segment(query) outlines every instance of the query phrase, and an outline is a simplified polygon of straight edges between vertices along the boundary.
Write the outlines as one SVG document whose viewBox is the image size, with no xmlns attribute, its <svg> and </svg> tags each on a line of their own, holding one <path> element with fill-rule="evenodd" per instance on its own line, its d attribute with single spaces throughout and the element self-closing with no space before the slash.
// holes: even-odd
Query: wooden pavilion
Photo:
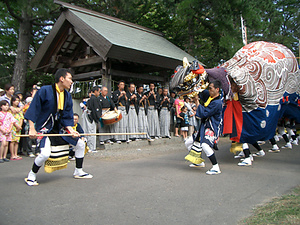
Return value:
<svg viewBox="0 0 300 225">
<path fill-rule="evenodd" d="M 73 5 L 59 1 L 54 1 L 61 6 L 61 15 L 57 20 L 49 34 L 45 39 L 32 60 L 30 65 L 33 70 L 46 73 L 54 73 L 59 68 L 71 68 L 74 72 L 74 81 L 87 80 L 91 79 L 102 78 L 102 84 L 111 89 L 111 80 L 118 80 L 122 79 L 126 81 L 138 80 L 141 82 L 147 82 L 151 81 L 163 83 L 168 82 L 170 76 L 177 65 L 182 65 L 182 61 L 183 57 L 187 57 L 189 61 L 195 60 L 194 58 L 181 49 L 164 38 L 162 33 L 119 19 Z"/>
</svg>

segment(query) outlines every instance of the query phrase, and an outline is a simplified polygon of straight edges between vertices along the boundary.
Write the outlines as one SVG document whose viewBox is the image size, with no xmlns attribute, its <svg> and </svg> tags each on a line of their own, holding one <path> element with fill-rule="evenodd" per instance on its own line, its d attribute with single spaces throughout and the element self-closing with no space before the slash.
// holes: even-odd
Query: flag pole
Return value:
<svg viewBox="0 0 300 225">
<path fill-rule="evenodd" d="M 246 45 L 247 45 L 247 29 L 245 25 L 244 24 L 244 20 L 241 14 L 241 22 L 242 36 L 243 44 Z"/>
</svg>

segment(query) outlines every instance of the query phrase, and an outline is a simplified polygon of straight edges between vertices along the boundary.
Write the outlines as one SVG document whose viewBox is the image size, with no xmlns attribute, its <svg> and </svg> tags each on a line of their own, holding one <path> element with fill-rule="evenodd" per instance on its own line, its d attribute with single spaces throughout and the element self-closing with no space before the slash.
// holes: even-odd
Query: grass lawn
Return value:
<svg viewBox="0 0 300 225">
<path fill-rule="evenodd" d="M 242 220 L 239 224 L 243 225 L 246 224 L 257 224 L 261 225 L 268 224 L 281 224 L 300 225 L 300 186 L 299 186 L 293 189 L 291 193 L 278 198 L 273 199 L 272 201 L 264 205 L 254 209 L 253 215 L 248 218 Z"/>
</svg>

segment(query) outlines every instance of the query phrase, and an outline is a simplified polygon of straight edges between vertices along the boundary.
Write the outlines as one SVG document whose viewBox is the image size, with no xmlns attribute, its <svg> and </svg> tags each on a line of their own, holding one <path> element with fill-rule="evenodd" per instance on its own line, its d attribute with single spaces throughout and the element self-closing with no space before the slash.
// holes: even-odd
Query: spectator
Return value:
<svg viewBox="0 0 300 225">
<path fill-rule="evenodd" d="M 170 107 L 171 105 L 170 112 L 170 131 L 173 132 L 174 132 L 174 126 L 175 126 L 174 122 L 176 121 L 175 114 L 175 96 L 176 96 L 174 91 L 171 91 L 170 94 Z"/>
<path fill-rule="evenodd" d="M 191 132 L 190 136 L 191 135 L 197 131 L 197 127 L 198 123 L 196 117 L 196 113 L 197 107 L 194 101 L 190 101 L 190 104 L 192 109 L 189 119 L 190 124 L 191 128 Z"/>
<path fill-rule="evenodd" d="M 81 135 L 82 133 L 83 135 L 84 131 L 81 126 L 78 122 L 79 122 L 79 115 L 76 113 L 73 114 L 74 121 L 74 125 L 73 130 L 74 130 L 80 133 Z M 69 154 L 69 160 L 74 161 L 75 161 L 75 155 L 74 146 L 72 145 L 70 145 Z M 84 142 L 85 140 L 85 139 L 82 135 L 81 138 Z"/>
<path fill-rule="evenodd" d="M 137 96 L 135 92 L 135 84 L 131 83 L 132 84 L 129 84 L 128 92 L 126 93 L 128 101 L 127 100 L 128 110 L 128 132 L 131 133 L 137 133 L 138 129 L 138 123 L 137 110 L 138 104 L 137 100 Z M 138 137 L 135 135 L 129 135 L 129 140 L 127 141 L 134 140 Z"/>
<path fill-rule="evenodd" d="M 115 106 L 114 102 L 107 96 L 108 92 L 108 91 L 107 87 L 102 87 L 101 94 L 99 97 L 101 109 L 100 107 L 101 118 L 107 111 L 113 110 L 117 111 L 117 109 Z M 99 133 L 110 133 L 111 131 L 111 126 L 107 125 L 102 125 L 104 124 L 99 123 L 98 130 L 99 128 Z M 114 144 L 113 143 L 110 139 L 111 139 L 111 136 L 110 135 L 107 135 L 103 136 L 99 136 L 100 144 L 103 145 L 105 141 L 110 144 Z"/>
<path fill-rule="evenodd" d="M 183 106 L 181 109 L 181 113 L 179 115 L 180 122 L 181 132 L 184 140 L 186 140 L 187 136 L 188 129 L 189 123 L 187 111 L 188 111 L 186 106 Z"/>
<path fill-rule="evenodd" d="M 155 89 L 155 87 L 154 83 L 150 83 L 149 88 L 150 86 L 150 91 L 149 91 L 146 93 L 148 105 L 147 116 L 149 133 L 150 137 L 155 137 L 153 138 L 157 139 L 160 137 L 160 133 L 159 120 L 157 107 L 159 98 L 158 98 L 157 94 L 154 89 Z"/>
<path fill-rule="evenodd" d="M 187 107 L 188 113 L 187 113 L 189 118 L 188 135 L 189 136 L 191 136 L 192 135 L 194 131 L 194 127 L 196 123 L 195 119 L 196 109 L 196 105 L 194 105 L 194 109 L 193 109 L 190 98 L 186 96 L 185 99 L 185 106 Z"/>
<path fill-rule="evenodd" d="M 19 143 L 21 138 L 16 136 L 21 134 L 21 133 L 24 116 L 22 111 L 18 110 L 19 107 L 18 106 L 20 103 L 20 97 L 19 99 L 18 95 L 13 95 L 11 98 L 11 109 L 14 108 L 16 108 L 15 109 L 13 113 L 13 109 L 11 113 L 16 121 L 16 122 L 12 128 L 12 137 L 11 141 L 10 146 L 11 157 L 10 160 L 20 160 L 23 158 L 17 155 Z"/>
<path fill-rule="evenodd" d="M 170 99 L 168 95 L 168 89 L 164 87 L 162 95 L 160 96 L 159 103 L 161 108 L 160 117 L 160 133 L 161 137 L 164 137 L 171 138 L 170 133 L 170 107 L 171 107 L 170 103 Z"/>
<path fill-rule="evenodd" d="M 23 93 L 20 91 L 15 91 L 14 95 L 18 96 L 20 100 L 20 102 L 19 107 L 20 107 L 24 109 L 25 103 L 24 99 L 23 98 Z M 19 141 L 18 147 L 17 154 L 23 155 L 22 149 L 23 147 L 25 138 L 23 137 L 21 137 Z M 15 111 L 19 109 L 13 108 L 11 106 L 11 111 L 14 112 L 16 113 L 14 114 L 18 114 L 19 113 Z M 22 123 L 22 129 L 20 134 L 24 134 L 24 123 Z M 23 113 L 21 109 L 19 112 L 22 112 Z M 10 146 L 11 148 L 11 145 Z"/>
<path fill-rule="evenodd" d="M 163 92 L 163 90 L 160 86 L 157 90 L 157 97 L 159 100 L 160 96 L 162 96 Z"/>
<path fill-rule="evenodd" d="M 159 100 L 163 93 L 163 90 L 160 86 L 157 90 L 157 99 L 156 97 L 157 101 L 157 105 L 158 117 L 159 119 L 160 117 L 161 106 L 159 104 Z"/>
<path fill-rule="evenodd" d="M 143 95 L 143 85 L 138 85 L 137 90 L 137 100 L 138 108 L 137 106 L 138 122 L 138 132 L 143 133 L 147 133 L 148 131 L 147 113 L 146 109 L 147 103 L 147 97 L 144 93 Z M 148 134 L 146 135 L 139 135 L 138 138 L 141 139 L 146 138 L 150 141 L 152 141 L 152 140 Z"/>
<path fill-rule="evenodd" d="M 27 154 L 30 158 L 34 158 L 36 153 L 37 156 L 39 153 L 38 146 L 36 146 L 36 139 L 31 139 L 28 137 L 24 137 L 23 140 L 22 144 L 22 148 L 27 152 Z M 27 97 L 25 103 L 25 105 L 23 109 L 24 114 L 25 114 L 31 103 L 33 99 L 32 97 Z M 29 134 L 29 124 L 27 120 L 25 118 L 23 122 L 24 124 L 24 134 Z M 34 147 L 34 152 L 33 150 Z"/>
<path fill-rule="evenodd" d="M 94 86 L 91 90 L 91 96 L 90 98 L 87 102 L 87 110 L 85 110 L 82 116 L 83 118 L 83 126 L 86 133 L 96 133 L 97 124 L 100 122 L 101 115 L 100 111 L 101 109 L 100 102 L 98 98 L 100 94 L 100 87 L 96 86 Z M 87 136 L 87 144 L 90 150 L 88 151 L 93 152 L 97 152 L 96 147 L 96 136 Z"/>
<path fill-rule="evenodd" d="M 12 139 L 12 128 L 15 123 L 16 125 L 16 120 L 13 116 L 9 111 L 9 103 L 5 100 L 1 100 L 3 101 L 0 101 L 0 139 L 1 143 L 0 150 L 0 163 L 7 162 L 9 162 L 10 161 L 6 158 L 8 149 L 8 144 Z"/>
<path fill-rule="evenodd" d="M 181 112 L 181 109 L 184 105 L 184 101 L 182 99 L 178 98 L 177 98 L 174 103 L 175 107 L 176 122 L 175 127 L 175 137 L 179 137 L 178 130 L 180 126 L 181 122 L 181 120 L 179 116 Z"/>
<path fill-rule="evenodd" d="M 127 100 L 127 98 L 125 90 L 125 82 L 122 80 L 120 80 L 118 86 L 118 90 L 114 91 L 112 95 L 112 101 L 113 99 L 115 105 L 122 115 L 122 119 L 117 123 L 113 124 L 112 127 L 113 132 L 118 133 L 127 133 L 128 125 L 128 116 L 126 108 L 128 98 Z M 128 136 L 124 135 L 117 135 L 113 137 L 116 141 L 116 143 L 121 144 L 121 141 L 126 141 L 128 140 Z"/>
<path fill-rule="evenodd" d="M 21 91 L 17 91 L 13 94 L 16 95 L 19 97 L 20 101 L 19 107 L 24 107 L 25 103 L 23 100 L 23 93 Z"/>
<path fill-rule="evenodd" d="M 91 90 L 88 90 L 88 98 L 83 99 L 81 103 L 80 102 L 80 106 L 83 111 L 87 109 L 87 102 L 90 98 L 92 93 Z"/>
<path fill-rule="evenodd" d="M 0 101 L 4 100 L 8 102 L 8 103 L 10 107 L 11 101 L 11 99 L 14 94 L 15 91 L 14 86 L 15 85 L 10 84 L 6 84 L 4 88 L 5 92 L 5 95 L 4 95 L 0 97 Z"/>
</svg>

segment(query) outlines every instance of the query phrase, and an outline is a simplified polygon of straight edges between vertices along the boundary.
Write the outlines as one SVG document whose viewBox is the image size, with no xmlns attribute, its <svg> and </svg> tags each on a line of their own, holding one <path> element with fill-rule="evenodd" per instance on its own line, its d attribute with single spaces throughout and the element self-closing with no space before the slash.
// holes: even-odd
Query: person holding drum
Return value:
<svg viewBox="0 0 300 225">
<path fill-rule="evenodd" d="M 115 112 L 117 112 L 117 108 L 115 106 L 114 102 L 107 96 L 108 92 L 108 88 L 103 86 L 101 91 L 101 95 L 99 96 L 100 106 L 101 106 L 100 110 L 101 116 L 102 117 L 111 110 L 115 110 Z M 99 126 L 99 133 L 110 133 L 111 131 L 111 126 L 107 125 L 103 125 L 103 123 L 100 123 Z M 114 143 L 110 140 L 112 136 L 108 135 L 106 136 L 99 136 L 100 144 L 101 145 L 102 145 L 106 142 L 112 144 Z"/>
<path fill-rule="evenodd" d="M 153 136 L 156 140 L 157 139 L 160 137 L 160 131 L 158 114 L 157 105 L 158 100 L 157 93 L 154 91 L 155 87 L 154 83 L 150 83 L 149 88 L 150 86 L 150 91 L 149 91 L 146 93 L 148 105 L 148 109 L 147 114 L 148 124 L 149 134 L 152 139 Z"/>
<path fill-rule="evenodd" d="M 128 117 L 126 109 L 126 103 L 128 99 L 125 90 L 125 82 L 122 80 L 120 80 L 118 86 L 118 90 L 114 91 L 112 97 L 112 99 L 115 105 L 122 115 L 122 120 L 121 120 L 117 123 L 116 123 L 111 126 L 112 130 L 112 132 L 119 133 L 127 133 L 128 119 Z M 121 144 L 121 141 L 128 141 L 128 136 L 124 135 L 118 135 L 114 136 L 114 140 L 116 140 L 116 143 Z"/>
<path fill-rule="evenodd" d="M 129 86 L 128 91 L 126 94 L 128 99 L 127 102 L 128 120 L 128 132 L 131 133 L 137 133 L 138 129 L 138 124 L 137 109 L 138 107 L 137 96 L 135 93 L 135 85 L 134 83 L 130 83 Z M 135 140 L 137 138 L 136 135 L 129 135 L 129 139 L 131 140 Z"/>
</svg>

